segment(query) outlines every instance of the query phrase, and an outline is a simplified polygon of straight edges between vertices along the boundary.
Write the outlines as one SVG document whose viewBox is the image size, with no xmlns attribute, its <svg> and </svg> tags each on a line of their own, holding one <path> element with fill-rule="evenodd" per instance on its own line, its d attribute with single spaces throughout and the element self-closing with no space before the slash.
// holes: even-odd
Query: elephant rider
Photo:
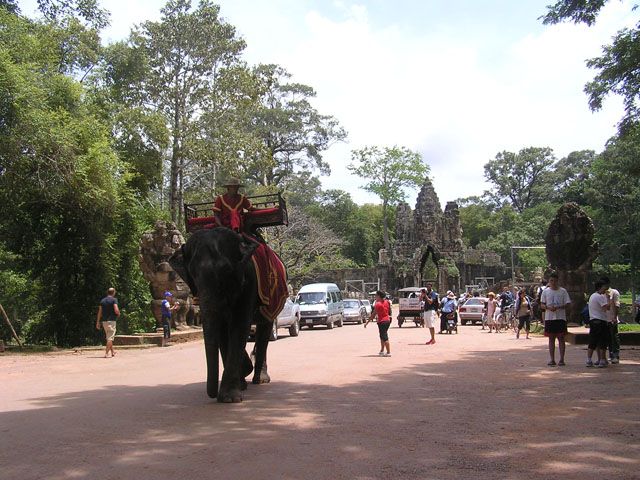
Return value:
<svg viewBox="0 0 640 480">
<path fill-rule="evenodd" d="M 237 232 L 241 232 L 243 225 L 243 219 L 245 211 L 249 211 L 253 210 L 252 204 L 247 197 L 239 193 L 239 188 L 243 186 L 237 178 L 230 178 L 224 185 L 228 191 L 225 194 L 216 196 L 213 209 L 216 222 L 219 226 L 223 226 L 231 229 Z"/>
</svg>

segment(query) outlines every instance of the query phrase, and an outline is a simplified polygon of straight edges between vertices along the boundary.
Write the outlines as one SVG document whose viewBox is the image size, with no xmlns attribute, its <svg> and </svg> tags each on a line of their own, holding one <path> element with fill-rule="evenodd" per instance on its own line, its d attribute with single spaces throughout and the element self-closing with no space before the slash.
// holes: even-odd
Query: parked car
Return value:
<svg viewBox="0 0 640 480">
<path fill-rule="evenodd" d="M 480 323 L 482 322 L 484 306 L 488 299 L 484 297 L 472 297 L 466 301 L 463 305 L 459 307 L 459 318 L 461 325 L 466 325 L 467 322 L 476 323 Z"/>
<path fill-rule="evenodd" d="M 278 339 L 278 329 L 287 328 L 290 336 L 294 337 L 298 336 L 300 329 L 300 308 L 298 304 L 293 302 L 290 298 L 287 298 L 283 307 L 276 320 L 273 324 L 273 328 L 269 338 L 272 342 Z M 252 324 L 250 333 L 251 337 L 255 335 L 255 324 Z"/>
<path fill-rule="evenodd" d="M 367 317 L 371 314 L 372 310 L 372 306 L 370 301 L 367 299 L 362 299 L 361 301 L 363 304 L 364 305 Z"/>
<path fill-rule="evenodd" d="M 366 308 L 361 300 L 357 299 L 343 299 L 344 307 L 344 322 L 353 322 L 358 324 L 362 324 L 367 318 Z"/>
<path fill-rule="evenodd" d="M 326 325 L 329 330 L 335 326 L 342 327 L 344 320 L 344 308 L 342 295 L 336 284 L 330 283 L 316 283 L 302 286 L 296 298 L 296 302 L 300 307 L 300 325 L 312 328 L 317 325 Z"/>
</svg>

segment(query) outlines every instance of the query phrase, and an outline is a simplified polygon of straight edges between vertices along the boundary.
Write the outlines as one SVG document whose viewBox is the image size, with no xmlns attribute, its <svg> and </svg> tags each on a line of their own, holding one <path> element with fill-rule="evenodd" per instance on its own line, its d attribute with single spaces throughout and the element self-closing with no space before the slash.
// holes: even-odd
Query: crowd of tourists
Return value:
<svg viewBox="0 0 640 480">
<path fill-rule="evenodd" d="M 488 328 L 488 333 L 507 331 L 504 321 L 506 312 L 515 319 L 513 330 L 517 339 L 523 331 L 526 339 L 530 339 L 532 320 L 537 318 L 543 322 L 545 335 L 548 339 L 549 360 L 547 366 L 565 366 L 566 341 L 565 337 L 568 332 L 568 317 L 572 302 L 567 290 L 558 284 L 558 274 L 552 273 L 547 281 L 542 282 L 533 294 L 522 288 L 514 292 L 506 285 L 499 294 L 489 292 L 484 302 L 482 329 Z M 605 368 L 610 364 L 617 364 L 620 360 L 620 343 L 618 331 L 620 300 L 620 292 L 610 286 L 610 279 L 603 277 L 595 283 L 595 290 L 591 295 L 583 312 L 584 323 L 589 327 L 589 340 L 586 363 L 587 367 Z M 447 321 L 453 318 L 458 321 L 459 309 L 471 296 L 479 297 L 478 292 L 466 294 L 457 299 L 450 290 L 442 299 L 429 282 L 420 292 L 420 297 L 424 325 L 430 332 L 426 345 L 436 344 L 435 332 L 437 325 L 441 334 L 447 330 Z M 391 323 L 391 304 L 384 292 L 379 291 L 370 317 L 365 325 L 377 317 L 381 344 L 379 356 L 391 356 L 388 332 Z"/>
</svg>

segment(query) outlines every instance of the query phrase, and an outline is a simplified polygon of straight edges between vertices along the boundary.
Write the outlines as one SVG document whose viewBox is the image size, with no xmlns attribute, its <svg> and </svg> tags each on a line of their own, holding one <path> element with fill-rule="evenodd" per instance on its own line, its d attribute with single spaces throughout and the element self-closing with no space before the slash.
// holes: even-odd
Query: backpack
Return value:
<svg viewBox="0 0 640 480">
<path fill-rule="evenodd" d="M 582 323 L 586 326 L 588 326 L 590 321 L 589 308 L 588 303 L 582 310 L 580 314 L 581 316 Z"/>
</svg>

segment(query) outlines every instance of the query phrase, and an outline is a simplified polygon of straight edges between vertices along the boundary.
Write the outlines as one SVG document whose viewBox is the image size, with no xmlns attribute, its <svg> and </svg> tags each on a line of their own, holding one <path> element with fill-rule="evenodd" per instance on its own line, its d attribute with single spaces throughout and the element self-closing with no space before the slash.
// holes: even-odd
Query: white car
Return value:
<svg viewBox="0 0 640 480">
<path fill-rule="evenodd" d="M 362 299 L 361 301 L 363 304 L 365 308 L 367 317 L 371 314 L 372 310 L 372 306 L 369 300 L 367 299 Z"/>
<path fill-rule="evenodd" d="M 293 302 L 290 298 L 287 298 L 284 306 L 282 310 L 279 314 L 275 323 L 274 321 L 274 327 L 271 335 L 270 340 L 274 341 L 278 339 L 277 332 L 279 328 L 287 328 L 289 331 L 289 335 L 293 337 L 298 336 L 300 329 L 300 308 L 298 304 Z"/>
<path fill-rule="evenodd" d="M 278 329 L 283 328 L 288 328 L 290 336 L 294 337 L 298 336 L 300 329 L 300 309 L 298 304 L 293 302 L 290 298 L 287 298 L 283 307 L 276 320 L 273 324 L 273 328 L 269 338 L 272 342 L 278 339 Z M 254 337 L 256 325 L 252 323 L 250 332 L 250 336 Z"/>
</svg>

